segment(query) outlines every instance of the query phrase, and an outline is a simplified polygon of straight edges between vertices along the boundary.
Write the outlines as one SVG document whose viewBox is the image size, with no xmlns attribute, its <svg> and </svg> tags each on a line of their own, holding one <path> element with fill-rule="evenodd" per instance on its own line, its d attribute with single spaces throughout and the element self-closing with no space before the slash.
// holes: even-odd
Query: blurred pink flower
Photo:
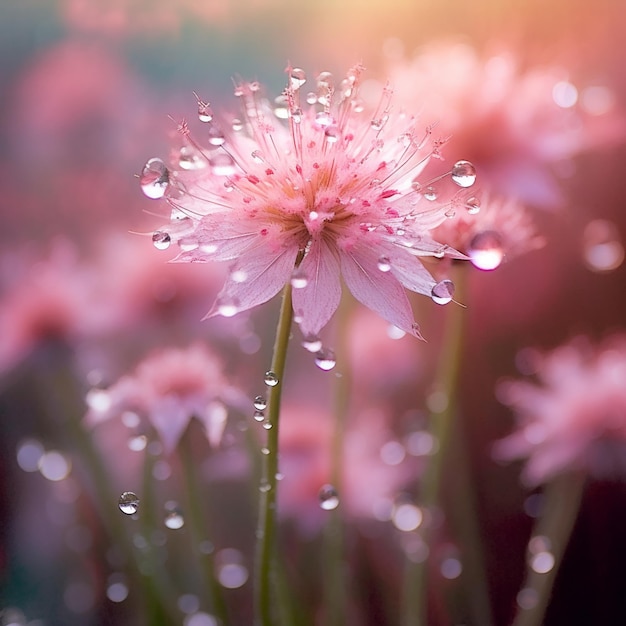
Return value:
<svg viewBox="0 0 626 626">
<path fill-rule="evenodd" d="M 154 427 L 163 444 L 165 453 L 170 454 L 176 447 L 190 420 L 195 417 L 203 424 L 210 444 L 214 446 L 219 445 L 226 423 L 228 405 L 247 409 L 251 401 L 228 381 L 222 371 L 219 360 L 202 345 L 194 345 L 186 349 L 162 349 L 151 354 L 138 365 L 133 373 L 123 377 L 106 390 L 93 390 L 87 397 L 89 408 L 85 418 L 86 423 L 91 426 L 128 412 L 147 417 L 148 422 Z"/>
<path fill-rule="evenodd" d="M 306 79 L 301 69 L 289 68 L 289 85 L 272 106 L 260 95 L 258 83 L 242 83 L 235 88 L 244 105 L 240 117 L 215 121 L 207 103 L 199 102 L 199 118 L 207 123 L 208 149 L 201 148 L 191 137 L 186 122 L 179 127 L 186 140 L 178 156 L 180 171 L 171 173 L 160 159 L 149 160 L 141 176 L 142 188 L 150 198 L 166 196 L 173 209 L 171 221 L 154 233 L 154 244 L 165 248 L 173 241 L 182 249 L 176 262 L 234 261 L 225 285 L 210 315 L 231 316 L 272 299 L 290 280 L 294 288 L 292 298 L 295 315 L 304 336 L 317 336 L 336 310 L 341 296 L 341 276 L 355 298 L 401 329 L 415 336 L 420 336 L 404 288 L 430 296 L 447 298 L 449 284 L 436 282 L 418 259 L 423 256 L 464 258 L 454 250 L 433 240 L 428 232 L 446 219 L 451 204 L 462 203 L 460 191 L 447 202 L 428 196 L 416 180 L 432 156 L 438 156 L 441 142 L 431 140 L 431 128 L 418 129 L 415 117 L 392 110 L 390 89 L 384 90 L 376 111 L 366 113 L 359 95 L 361 68 L 356 66 L 335 86 L 328 72 L 319 75 L 313 92 L 300 96 Z M 459 161 L 448 174 L 461 187 L 469 187 L 475 180 L 472 164 Z"/>
<path fill-rule="evenodd" d="M 501 401 L 513 408 L 518 416 L 518 430 L 495 444 L 495 457 L 507 460 L 525 457 L 526 461 L 522 476 L 526 483 L 534 486 L 545 482 L 561 472 L 582 470 L 596 477 L 626 476 L 626 336 L 618 334 L 596 348 L 585 338 L 581 337 L 544 355 L 535 354 L 530 361 L 540 384 L 521 381 L 511 381 L 501 384 L 498 391 Z"/>
<path fill-rule="evenodd" d="M 24 253 L 5 253 L 0 262 L 2 273 L 2 298 L 0 302 L 0 327 L 2 331 L 2 340 L 0 344 L 0 371 L 11 368 L 41 342 L 51 339 L 63 341 L 74 345 L 88 337 L 101 337 L 115 328 L 118 322 L 118 314 L 115 304 L 110 301 L 102 290 L 97 271 L 94 267 L 80 261 L 78 254 L 72 245 L 64 241 L 56 241 L 47 260 L 34 260 Z"/>
<path fill-rule="evenodd" d="M 499 198 L 485 194 L 481 199 L 471 198 L 467 201 L 466 210 L 458 212 L 454 218 L 444 222 L 434 231 L 435 235 L 468 255 L 472 263 L 479 269 L 490 270 L 497 268 L 504 259 L 510 259 L 543 246 L 545 242 L 543 238 L 537 234 L 534 221 L 529 211 L 518 200 Z"/>
<path fill-rule="evenodd" d="M 361 412 L 358 418 L 358 427 L 350 426 L 346 429 L 342 457 L 342 482 L 338 496 L 340 509 L 344 518 L 389 520 L 394 501 L 401 491 L 416 475 L 417 460 L 407 455 L 401 443 L 395 440 L 384 413 L 376 408 Z M 321 506 L 320 490 L 331 482 L 331 453 L 335 422 L 329 413 L 312 410 L 308 406 L 285 406 L 280 433 L 280 470 L 282 477 L 280 484 L 279 513 L 284 516 L 296 520 L 302 531 L 310 533 L 320 529 L 329 513 Z"/>
<path fill-rule="evenodd" d="M 555 175 L 561 169 L 572 171 L 567 160 L 584 150 L 623 141 L 626 136 L 626 119 L 616 111 L 615 97 L 608 87 L 601 85 L 590 85 L 579 90 L 570 80 L 571 72 L 566 68 L 553 65 L 538 66 L 523 70 L 519 59 L 510 50 L 484 57 L 468 45 L 455 42 L 439 42 L 428 46 L 409 60 L 394 54 L 389 63 L 388 75 L 395 87 L 398 102 L 405 106 L 409 103 L 423 103 L 424 113 L 439 120 L 438 130 L 445 136 L 450 136 L 451 149 L 460 152 L 474 163 L 481 177 L 497 194 L 520 199 L 528 203 L 547 208 L 554 208 L 562 204 L 562 193 Z"/>
</svg>

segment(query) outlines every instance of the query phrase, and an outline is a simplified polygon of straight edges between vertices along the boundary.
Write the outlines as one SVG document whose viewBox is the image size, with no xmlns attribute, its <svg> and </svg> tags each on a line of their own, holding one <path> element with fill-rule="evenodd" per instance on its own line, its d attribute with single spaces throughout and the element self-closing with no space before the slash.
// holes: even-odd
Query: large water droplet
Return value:
<svg viewBox="0 0 626 626">
<path fill-rule="evenodd" d="M 501 237 L 496 231 L 483 231 L 475 235 L 470 242 L 468 250 L 468 255 L 473 265 L 479 269 L 484 270 L 492 270 L 498 267 L 501 263 L 504 257 L 504 251 Z"/>
<path fill-rule="evenodd" d="M 264 376 L 264 382 L 267 386 L 271 387 L 275 387 L 279 382 L 279 380 L 275 373 L 271 371 L 267 371 Z"/>
<path fill-rule="evenodd" d="M 305 271 L 301 267 L 297 267 L 293 272 L 291 276 L 291 286 L 295 289 L 302 289 L 306 287 L 308 283 L 308 277 Z"/>
<path fill-rule="evenodd" d="M 254 398 L 253 405 L 257 410 L 262 411 L 266 409 L 267 407 L 267 402 L 265 397 L 261 395 L 258 395 Z"/>
<path fill-rule="evenodd" d="M 434 302 L 441 305 L 444 305 L 452 301 L 454 293 L 454 285 L 450 279 L 444 279 L 435 285 L 432 289 L 431 297 Z"/>
<path fill-rule="evenodd" d="M 316 353 L 320 351 L 323 345 L 321 340 L 319 337 L 310 335 L 305 337 L 302 342 L 302 346 L 308 351 L 312 353 Z"/>
<path fill-rule="evenodd" d="M 620 240 L 618 230 L 611 221 L 601 220 L 594 220 L 585 227 L 583 235 L 583 249 L 584 259 L 587 267 L 593 271 L 600 272 L 608 272 L 617 268 L 623 263 L 625 255 L 624 248 Z"/>
<path fill-rule="evenodd" d="M 289 72 L 289 82 L 291 89 L 298 90 L 301 86 L 305 84 L 306 80 L 306 75 L 303 69 L 297 68 L 292 68 Z"/>
<path fill-rule="evenodd" d="M 462 160 L 455 163 L 451 171 L 451 178 L 459 187 L 469 187 L 473 185 L 476 179 L 476 170 L 473 164 L 468 161 Z"/>
<path fill-rule="evenodd" d="M 161 231 L 155 231 L 152 236 L 152 241 L 155 248 L 159 250 L 164 250 L 170 247 L 171 241 L 171 236 L 167 232 Z"/>
<path fill-rule="evenodd" d="M 148 198 L 154 199 L 158 199 L 162 198 L 166 191 L 170 181 L 169 170 L 161 158 L 151 158 L 144 166 L 140 178 L 140 185 L 143 192 Z"/>
<path fill-rule="evenodd" d="M 133 492 L 128 491 L 122 493 L 118 501 L 118 506 L 121 511 L 127 515 L 132 515 L 136 513 L 139 507 L 139 499 L 137 495 Z"/>
<path fill-rule="evenodd" d="M 317 367 L 325 371 L 330 371 L 335 367 L 336 363 L 336 359 L 334 351 L 330 349 L 325 349 L 323 348 L 315 354 L 315 363 Z"/>
<path fill-rule="evenodd" d="M 337 490 L 333 486 L 329 484 L 324 484 L 321 488 L 319 492 L 319 499 L 320 507 L 325 510 L 333 510 L 337 508 L 339 504 L 339 498 Z"/>
</svg>

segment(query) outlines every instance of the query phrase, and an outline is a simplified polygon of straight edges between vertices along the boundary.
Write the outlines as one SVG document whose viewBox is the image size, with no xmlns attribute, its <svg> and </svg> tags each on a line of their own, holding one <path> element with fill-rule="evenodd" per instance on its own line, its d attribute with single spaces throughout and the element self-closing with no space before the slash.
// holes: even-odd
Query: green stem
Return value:
<svg viewBox="0 0 626 626">
<path fill-rule="evenodd" d="M 481 546 L 480 531 L 477 521 L 475 497 L 469 475 L 468 458 L 455 421 L 457 410 L 457 391 L 464 340 L 464 332 L 467 310 L 451 302 L 447 308 L 440 359 L 435 379 L 435 390 L 443 393 L 446 399 L 446 407 L 440 412 L 431 414 L 430 429 L 438 448 L 431 458 L 420 486 L 420 505 L 426 513 L 432 513 L 442 505 L 442 478 L 449 462 L 454 462 L 455 475 L 464 479 L 455 488 L 453 522 L 459 531 L 458 535 L 462 542 L 462 553 L 464 565 L 464 578 L 469 581 L 467 597 L 475 623 L 488 626 L 492 623 L 489 605 L 489 597 Z M 417 563 L 407 562 L 404 595 L 403 626 L 428 626 L 428 560 L 424 559 Z M 464 268 L 455 267 L 454 283 L 456 288 L 456 296 L 461 303 L 464 298 Z M 426 524 L 421 530 L 422 538 L 431 552 L 433 547 L 434 530 L 431 524 Z"/>
<path fill-rule="evenodd" d="M 278 384 L 270 388 L 268 399 L 267 423 L 269 427 L 267 434 L 267 452 L 264 456 L 264 461 L 257 535 L 257 547 L 255 581 L 255 623 L 259 626 L 270 626 L 274 624 L 272 604 L 275 599 L 274 586 L 276 563 L 276 516 L 279 428 L 280 400 L 293 315 L 291 299 L 291 284 L 285 286 L 278 322 L 271 366 L 271 370 L 278 379 Z"/>
<path fill-rule="evenodd" d="M 552 567 L 545 573 L 536 572 L 529 564 L 522 593 L 528 594 L 528 608 L 520 608 L 513 626 L 542 626 L 544 619 L 544 615 L 550 599 L 555 579 L 572 532 L 579 510 L 585 484 L 584 475 L 572 473 L 555 477 L 546 487 L 544 493 L 544 511 L 533 530 L 533 538 L 546 538 L 545 552 L 551 553 L 554 560 Z"/>
<path fill-rule="evenodd" d="M 188 427 L 183 435 L 179 449 L 179 458 L 181 463 L 187 498 L 187 504 L 189 515 L 191 535 L 193 546 L 192 551 L 197 555 L 205 585 L 208 590 L 212 609 L 222 625 L 227 626 L 230 622 L 226 605 L 221 587 L 215 575 L 215 566 L 213 552 L 200 555 L 199 545 L 207 536 L 211 536 L 209 522 L 201 503 L 202 486 L 198 478 L 192 447 L 192 439 L 191 429 Z"/>
<path fill-rule="evenodd" d="M 348 334 L 347 329 L 353 301 L 345 297 L 338 312 L 336 350 L 337 361 L 341 363 L 341 377 L 337 379 L 334 396 L 334 429 L 331 447 L 331 461 L 330 482 L 341 498 L 343 483 L 342 463 L 344 456 L 344 443 L 346 423 L 349 407 L 351 382 L 347 341 Z M 343 626 L 346 622 L 347 579 L 345 569 L 343 531 L 341 514 L 339 508 L 332 511 L 325 529 L 324 544 L 324 575 L 325 623 L 329 626 Z"/>
</svg>

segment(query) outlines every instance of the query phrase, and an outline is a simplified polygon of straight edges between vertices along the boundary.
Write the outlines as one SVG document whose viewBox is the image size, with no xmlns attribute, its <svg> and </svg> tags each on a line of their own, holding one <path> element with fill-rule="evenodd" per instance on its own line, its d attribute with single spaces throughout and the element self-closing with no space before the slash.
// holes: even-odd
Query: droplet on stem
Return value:
<svg viewBox="0 0 626 626">
<path fill-rule="evenodd" d="M 279 384 L 279 380 L 275 373 L 271 371 L 267 371 L 264 376 L 264 384 L 270 387 L 274 387 Z"/>
<path fill-rule="evenodd" d="M 320 488 L 319 495 L 319 503 L 321 508 L 328 511 L 333 510 L 337 508 L 339 504 L 339 498 L 337 490 L 333 486 L 329 484 L 325 484 Z"/>
<path fill-rule="evenodd" d="M 122 493 L 118 501 L 118 507 L 124 514 L 128 515 L 132 515 L 136 513 L 139 507 L 139 499 L 137 495 L 133 492 L 128 491 Z"/>
</svg>

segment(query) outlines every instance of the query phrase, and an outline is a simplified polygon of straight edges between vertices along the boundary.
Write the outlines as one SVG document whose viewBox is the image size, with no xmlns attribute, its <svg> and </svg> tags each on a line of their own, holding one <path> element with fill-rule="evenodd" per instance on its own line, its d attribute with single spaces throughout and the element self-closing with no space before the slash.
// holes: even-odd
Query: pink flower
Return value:
<svg viewBox="0 0 626 626">
<path fill-rule="evenodd" d="M 519 202 L 513 199 L 498 198 L 485 194 L 481 199 L 471 198 L 466 202 L 466 210 L 459 212 L 455 218 L 443 222 L 435 231 L 435 235 L 450 243 L 454 247 L 466 252 L 473 264 L 479 269 L 492 270 L 498 267 L 505 258 L 510 259 L 543 246 L 545 241 L 537 234 L 533 218 L 528 210 Z"/>
<path fill-rule="evenodd" d="M 444 220 L 451 204 L 460 202 L 461 191 L 444 202 L 427 194 L 416 180 L 432 156 L 439 156 L 440 141 L 432 141 L 430 128 L 419 128 L 415 117 L 392 109 L 390 89 L 385 89 L 376 111 L 365 113 L 359 94 L 361 67 L 355 67 L 335 87 L 328 72 L 319 75 L 313 92 L 303 95 L 304 71 L 289 67 L 289 85 L 272 106 L 260 95 L 259 83 L 242 83 L 235 89 L 243 104 L 241 115 L 215 121 L 209 105 L 199 101 L 199 118 L 207 123 L 208 148 L 201 148 L 191 137 L 186 122 L 180 127 L 186 141 L 178 155 L 180 171 L 170 172 L 160 159 L 150 159 L 141 176 L 143 191 L 153 199 L 165 195 L 173 209 L 172 220 L 153 234 L 156 246 L 165 247 L 175 241 L 182 250 L 175 260 L 181 262 L 231 261 L 230 274 L 210 314 L 229 316 L 269 301 L 291 280 L 293 310 L 304 336 L 317 336 L 337 309 L 341 296 L 341 277 L 356 299 L 411 335 L 420 336 L 404 288 L 430 296 L 441 296 L 450 285 L 438 284 L 420 262 L 419 256 L 463 258 L 454 250 L 433 240 L 428 232 Z M 472 165 L 461 161 L 452 168 L 452 178 L 461 188 L 471 185 L 476 177 Z"/>
<path fill-rule="evenodd" d="M 186 349 L 168 349 L 155 352 L 144 359 L 131 374 L 123 377 L 106 390 L 92 390 L 87 398 L 89 410 L 85 418 L 87 424 L 93 426 L 105 420 L 130 412 L 139 416 L 144 415 L 157 432 L 163 444 L 165 453 L 170 454 L 176 447 L 190 420 L 194 417 L 203 422 L 210 445 L 219 445 L 225 426 L 227 415 L 226 405 L 248 408 L 249 400 L 238 390 L 229 384 L 221 369 L 218 359 L 200 344 Z"/>
<path fill-rule="evenodd" d="M 503 383 L 499 389 L 501 400 L 516 411 L 519 423 L 517 431 L 495 444 L 496 458 L 505 459 L 526 458 L 526 464 L 523 471 L 523 480 L 531 486 L 546 482 L 555 475 L 570 470 L 582 470 L 597 477 L 626 474 L 626 335 L 612 337 L 599 347 L 592 346 L 588 340 L 581 337 L 547 354 L 537 355 L 533 362 L 540 385 L 519 381 Z"/>
<path fill-rule="evenodd" d="M 560 171 L 572 169 L 567 160 L 583 151 L 624 141 L 626 127 L 624 118 L 617 110 L 615 96 L 607 86 L 596 84 L 577 87 L 571 80 L 571 70 L 549 63 L 524 69 L 514 51 L 504 50 L 497 54 L 482 55 L 470 46 L 459 42 L 439 42 L 427 46 L 412 58 L 405 59 L 394 57 L 389 64 L 388 75 L 396 87 L 396 97 L 401 103 L 424 102 L 424 113 L 439 119 L 439 131 L 445 136 L 450 136 L 450 144 L 475 164 L 483 180 L 498 194 L 519 198 L 528 203 L 545 208 L 556 208 L 564 202 L 556 176 Z"/>
</svg>

